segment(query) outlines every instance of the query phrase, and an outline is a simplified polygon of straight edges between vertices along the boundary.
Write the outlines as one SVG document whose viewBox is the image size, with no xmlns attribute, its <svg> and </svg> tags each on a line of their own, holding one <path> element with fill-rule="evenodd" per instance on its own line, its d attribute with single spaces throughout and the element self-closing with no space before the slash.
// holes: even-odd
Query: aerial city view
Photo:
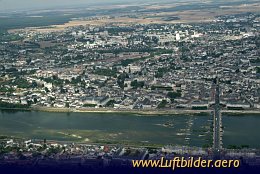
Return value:
<svg viewBox="0 0 260 174">
<path fill-rule="evenodd" d="M 142 0 L 110 0 L 85 1 L 81 0 L 70 1 L 66 0 L 40 1 L 26 0 L 1 0 L 0 5 L 0 166 L 17 166 L 23 168 L 27 166 L 45 167 L 54 166 L 79 166 L 89 169 L 101 168 L 103 170 L 112 166 L 131 166 L 133 160 L 142 160 L 171 159 L 184 156 L 202 157 L 206 159 L 238 159 L 247 166 L 260 166 L 260 4 L 259 0 Z"/>
</svg>

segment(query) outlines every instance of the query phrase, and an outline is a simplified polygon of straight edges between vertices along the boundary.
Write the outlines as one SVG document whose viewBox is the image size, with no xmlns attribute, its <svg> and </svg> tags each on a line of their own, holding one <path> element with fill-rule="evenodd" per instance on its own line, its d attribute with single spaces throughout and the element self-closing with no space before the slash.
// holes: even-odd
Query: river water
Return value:
<svg viewBox="0 0 260 174">
<path fill-rule="evenodd" d="M 212 133 L 211 129 L 212 123 L 210 116 L 200 115 L 193 116 L 191 115 L 166 115 L 142 116 L 137 114 L 113 113 L 59 113 L 37 112 L 12 112 L 0 111 L 0 135 L 5 135 L 23 138 L 34 139 L 41 139 L 65 141 L 92 142 L 140 144 L 164 144 L 198 146 L 203 146 L 212 144 Z M 258 133 L 260 128 L 260 116 L 224 116 L 223 121 L 225 128 L 223 140 L 225 145 L 242 145 L 248 145 L 251 147 L 259 147 L 259 143 L 260 138 Z"/>
</svg>

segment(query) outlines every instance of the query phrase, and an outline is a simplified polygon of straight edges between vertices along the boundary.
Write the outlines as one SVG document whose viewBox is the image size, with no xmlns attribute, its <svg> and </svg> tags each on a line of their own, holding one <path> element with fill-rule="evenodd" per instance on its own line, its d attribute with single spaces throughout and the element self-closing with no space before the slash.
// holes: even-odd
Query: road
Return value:
<svg viewBox="0 0 260 174">
<path fill-rule="evenodd" d="M 213 123 L 214 128 L 213 133 L 213 147 L 216 152 L 219 152 L 222 147 L 222 119 L 220 109 L 220 92 L 219 83 L 219 79 L 216 80 L 215 91 L 215 98 L 214 115 L 214 119 Z"/>
</svg>

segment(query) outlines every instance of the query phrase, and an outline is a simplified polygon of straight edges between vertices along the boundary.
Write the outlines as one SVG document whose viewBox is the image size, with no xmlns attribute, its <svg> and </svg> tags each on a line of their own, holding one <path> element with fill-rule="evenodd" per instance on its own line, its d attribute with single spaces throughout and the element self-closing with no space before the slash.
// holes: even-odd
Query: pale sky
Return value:
<svg viewBox="0 0 260 174">
<path fill-rule="evenodd" d="M 17 10 L 22 10 L 33 9 L 37 10 L 39 9 L 43 9 L 55 7 L 75 7 L 83 5 L 87 7 L 88 4 L 93 4 L 91 5 L 106 3 L 106 4 L 111 3 L 123 3 L 128 4 L 131 2 L 137 2 L 138 6 L 138 3 L 155 2 L 169 2 L 173 3 L 179 1 L 183 2 L 187 1 L 192 2 L 192 0 L 0 0 L 0 12 L 9 12 Z M 210 0 L 213 1 L 232 1 L 230 0 Z M 199 1 L 206 1 L 204 0 L 196 0 L 196 2 Z M 246 0 L 249 1 L 254 1 L 252 0 Z"/>
<path fill-rule="evenodd" d="M 133 0 L 0 0 L 0 11 L 4 11 L 5 12 L 17 10 L 34 9 L 41 9 L 53 7 L 58 7 L 75 6 L 99 3 L 106 2 L 106 3 L 111 2 L 118 2 L 135 1 Z"/>
</svg>

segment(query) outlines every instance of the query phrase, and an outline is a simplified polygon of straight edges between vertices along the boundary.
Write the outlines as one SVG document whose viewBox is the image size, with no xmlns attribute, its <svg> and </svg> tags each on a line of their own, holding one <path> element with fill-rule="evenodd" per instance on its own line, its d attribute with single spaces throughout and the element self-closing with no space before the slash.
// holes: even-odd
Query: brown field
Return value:
<svg viewBox="0 0 260 174">
<path fill-rule="evenodd" d="M 9 32 L 15 32 L 23 30 L 29 31 L 40 32 L 58 32 L 64 30 L 68 27 L 73 27 L 82 25 L 84 26 L 88 25 L 93 26 L 100 26 L 111 25 L 124 26 L 134 24 L 151 24 L 155 23 L 160 24 L 167 23 L 171 24 L 180 23 L 194 23 L 209 22 L 214 20 L 216 16 L 223 15 L 234 14 L 238 14 L 244 12 L 255 12 L 260 13 L 260 2 L 258 3 L 241 5 L 237 6 L 222 6 L 222 8 L 206 10 L 208 9 L 200 10 L 188 10 L 184 11 L 172 12 L 152 13 L 143 15 L 136 18 L 124 17 L 108 18 L 104 18 L 88 20 L 74 20 L 69 22 L 62 25 L 53 25 L 49 27 L 39 28 L 31 28 L 19 29 L 9 30 Z M 180 18 L 180 20 L 166 21 L 163 20 L 163 17 L 169 17 L 171 16 L 175 16 Z M 164 6 L 152 6 L 146 8 L 167 8 Z M 166 7 L 169 8 L 169 6 Z"/>
</svg>

